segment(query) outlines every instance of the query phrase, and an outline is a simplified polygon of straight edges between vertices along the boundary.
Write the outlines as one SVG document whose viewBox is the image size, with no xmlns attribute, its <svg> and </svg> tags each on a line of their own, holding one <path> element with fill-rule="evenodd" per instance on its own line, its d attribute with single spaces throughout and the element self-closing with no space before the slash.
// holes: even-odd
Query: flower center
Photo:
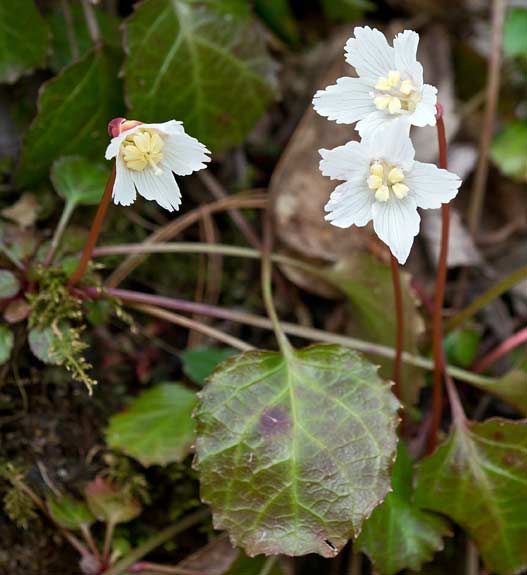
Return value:
<svg viewBox="0 0 527 575">
<path fill-rule="evenodd" d="M 408 186 L 404 183 L 404 174 L 401 168 L 388 164 L 382 161 L 375 161 L 370 166 L 370 175 L 367 179 L 368 186 L 371 190 L 375 190 L 375 199 L 380 202 L 387 202 L 390 197 L 390 192 L 394 194 L 397 199 L 402 199 L 408 195 L 409 190 Z"/>
<path fill-rule="evenodd" d="M 372 94 L 374 98 L 373 101 L 378 110 L 387 110 L 391 114 L 397 114 L 403 111 L 411 112 L 415 111 L 417 104 L 420 100 L 420 96 L 412 82 L 408 79 L 402 80 L 400 71 L 395 70 L 390 70 L 387 77 L 379 77 L 375 86 L 376 91 Z"/>
<path fill-rule="evenodd" d="M 156 131 L 147 129 L 140 129 L 135 132 L 126 138 L 121 145 L 121 149 L 126 166 L 131 170 L 142 171 L 149 166 L 153 169 L 156 175 L 160 175 L 163 171 L 157 166 L 163 158 L 162 150 L 164 146 L 164 142 L 160 135 Z"/>
</svg>

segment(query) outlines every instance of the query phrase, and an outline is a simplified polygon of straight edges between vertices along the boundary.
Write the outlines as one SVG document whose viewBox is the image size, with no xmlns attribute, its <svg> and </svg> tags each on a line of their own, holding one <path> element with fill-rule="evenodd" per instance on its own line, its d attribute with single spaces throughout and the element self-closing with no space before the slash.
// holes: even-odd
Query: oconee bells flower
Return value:
<svg viewBox="0 0 527 575">
<path fill-rule="evenodd" d="M 184 176 L 205 168 L 206 162 L 210 161 L 209 150 L 196 139 L 185 133 L 182 123 L 174 120 L 163 123 L 149 124 L 122 118 L 116 118 L 109 123 L 108 129 L 112 139 L 106 151 L 106 159 L 116 158 L 116 178 L 113 190 L 114 203 L 126 206 L 135 202 L 137 192 L 146 199 L 155 201 L 164 208 L 170 211 L 178 210 L 181 200 L 181 192 L 173 175 Z"/>
<path fill-rule="evenodd" d="M 383 127 L 388 123 L 402 122 L 401 129 L 408 131 L 411 125 L 422 126 L 436 124 L 435 109 L 437 91 L 435 87 L 423 83 L 423 68 L 416 58 L 419 36 L 416 32 L 408 30 L 395 36 L 392 48 L 379 30 L 368 27 L 356 27 L 352 38 L 346 44 L 346 61 L 354 67 L 359 77 L 343 77 L 338 79 L 336 84 L 317 92 L 314 97 L 313 104 L 316 111 L 323 116 L 338 123 L 350 124 L 357 122 L 356 128 L 362 136 Z"/>
<path fill-rule="evenodd" d="M 414 160 L 415 151 L 408 135 L 401 131 L 396 123 L 369 136 L 365 136 L 361 142 L 353 141 L 331 150 L 320 149 L 321 156 L 320 169 L 325 176 L 345 182 L 335 188 L 325 208 L 327 220 L 337 227 L 346 228 L 352 225 L 365 226 L 372 220 L 375 232 L 401 264 L 405 263 L 420 225 L 420 218 L 417 208 L 435 209 L 455 198 L 461 183 L 460 177 L 435 165 Z"/>
</svg>

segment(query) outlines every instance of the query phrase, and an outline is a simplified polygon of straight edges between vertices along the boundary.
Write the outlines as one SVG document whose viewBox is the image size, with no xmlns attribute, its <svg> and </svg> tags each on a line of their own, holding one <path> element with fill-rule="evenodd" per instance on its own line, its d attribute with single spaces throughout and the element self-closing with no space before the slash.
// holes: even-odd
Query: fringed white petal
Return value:
<svg viewBox="0 0 527 575">
<path fill-rule="evenodd" d="M 384 160 L 391 164 L 396 165 L 404 170 L 409 170 L 413 163 L 415 155 L 415 150 L 409 137 L 409 124 L 406 117 L 400 117 L 378 130 L 371 134 L 366 135 L 363 141 L 368 148 L 369 159 Z"/>
<path fill-rule="evenodd" d="M 406 174 L 405 182 L 410 189 L 409 193 L 415 200 L 418 207 L 426 209 L 435 209 L 440 208 L 442 204 L 450 202 L 457 194 L 462 182 L 460 178 L 455 174 L 443 169 L 439 169 L 436 165 L 415 161 L 411 170 Z"/>
<path fill-rule="evenodd" d="M 313 101 L 314 109 L 321 115 L 337 122 L 346 124 L 353 123 L 366 117 L 370 114 L 376 111 L 371 94 L 373 87 L 371 81 L 360 78 L 343 77 L 338 79 L 336 85 L 330 86 L 324 90 L 319 90 L 315 95 Z"/>
<path fill-rule="evenodd" d="M 206 168 L 206 162 L 210 162 L 209 150 L 196 139 L 183 132 L 179 134 L 170 136 L 165 140 L 165 144 L 163 149 L 164 157 L 161 163 L 162 167 L 168 166 L 170 170 L 181 176 L 188 175 L 196 171 Z"/>
<path fill-rule="evenodd" d="M 344 145 L 330 150 L 323 149 L 319 150 L 322 159 L 319 166 L 321 171 L 324 176 L 328 176 L 332 179 L 352 181 L 359 179 L 366 180 L 368 174 L 369 164 L 367 153 L 367 149 L 360 142 L 352 141 Z"/>
<path fill-rule="evenodd" d="M 419 41 L 419 36 L 415 31 L 406 30 L 396 36 L 393 43 L 396 69 L 400 71 L 403 75 L 407 75 L 414 85 L 420 89 L 423 84 L 423 70 L 421 65 L 417 60 L 417 49 Z"/>
<path fill-rule="evenodd" d="M 130 205 L 136 200 L 136 188 L 129 169 L 125 165 L 121 158 L 116 158 L 116 176 L 114 186 L 113 185 L 112 197 L 115 204 L 126 206 Z"/>
<path fill-rule="evenodd" d="M 145 170 L 138 172 L 133 172 L 132 177 L 136 186 L 137 190 L 141 196 L 148 200 L 154 200 L 162 207 L 171 212 L 178 209 L 181 202 L 181 195 L 179 187 L 171 171 L 166 169 L 160 174 L 156 175 L 153 170 Z"/>
<path fill-rule="evenodd" d="M 436 113 L 437 89 L 433 86 L 428 84 L 424 84 L 421 94 L 421 100 L 417 105 L 416 109 L 411 116 L 411 123 L 416 126 L 423 127 L 428 125 L 432 126 L 436 126 Z"/>
<path fill-rule="evenodd" d="M 355 68 L 359 76 L 369 78 L 376 80 L 380 77 L 386 76 L 389 71 L 394 69 L 395 65 L 394 49 L 388 45 L 386 38 L 379 30 L 368 27 L 356 27 L 354 30 L 354 36 L 347 41 L 345 49 L 347 62 Z"/>
</svg>

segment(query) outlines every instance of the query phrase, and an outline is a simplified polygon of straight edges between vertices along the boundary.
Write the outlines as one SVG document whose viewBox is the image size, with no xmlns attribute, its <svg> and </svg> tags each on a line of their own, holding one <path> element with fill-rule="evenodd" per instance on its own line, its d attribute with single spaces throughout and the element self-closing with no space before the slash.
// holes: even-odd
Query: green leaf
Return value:
<svg viewBox="0 0 527 575">
<path fill-rule="evenodd" d="M 0 365 L 6 363 L 10 356 L 13 348 L 14 342 L 14 338 L 13 333 L 10 328 L 4 325 L 0 325 Z"/>
<path fill-rule="evenodd" d="M 521 181 L 527 181 L 527 154 L 525 153 L 527 149 L 527 122 L 518 120 L 509 124 L 504 130 L 495 137 L 490 150 L 492 160 L 496 163 L 500 170 L 506 175 L 514 179 Z"/>
<path fill-rule="evenodd" d="M 107 443 L 112 448 L 120 450 L 140 461 L 145 466 L 156 464 L 165 465 L 169 463 L 182 461 L 190 451 L 194 436 L 195 423 L 191 415 L 197 403 L 196 395 L 181 385 L 173 383 L 165 383 L 148 390 L 138 396 L 124 412 L 111 417 L 106 434 Z"/>
<path fill-rule="evenodd" d="M 41 90 L 38 105 L 38 114 L 25 137 L 22 154 L 17 176 L 17 181 L 20 186 L 29 186 L 37 183 L 48 175 L 48 171 L 52 163 L 61 156 L 80 154 L 87 157 L 102 160 L 108 141 L 107 126 L 109 119 L 122 113 L 120 84 L 117 79 L 119 60 L 112 54 L 102 49 L 90 53 L 80 61 L 66 68 L 56 77 L 44 84 Z"/>
<path fill-rule="evenodd" d="M 8 270 L 0 270 L 0 299 L 8 299 L 14 296 L 18 293 L 20 289 L 20 285 L 18 280 L 14 274 Z"/>
<path fill-rule="evenodd" d="M 508 56 L 527 56 L 527 9 L 523 8 L 513 8 L 508 10 L 504 24 L 503 37 L 503 43 L 504 53 Z"/>
<path fill-rule="evenodd" d="M 42 329 L 36 328 L 29 329 L 28 340 L 29 346 L 33 354 L 44 363 L 52 365 L 61 365 L 63 362 L 63 358 L 55 352 L 52 353 L 53 347 L 57 343 L 58 339 L 57 335 L 53 331 L 52 327 L 46 327 Z"/>
<path fill-rule="evenodd" d="M 374 342 L 394 347 L 396 343 L 396 321 L 393 286 L 390 268 L 367 253 L 358 253 L 333 269 L 324 271 L 321 277 L 345 293 L 351 302 L 353 315 L 353 326 L 360 334 Z M 410 285 L 410 276 L 402 271 L 400 275 L 404 310 L 404 350 L 414 354 L 418 352 L 418 339 L 423 330 L 424 324 L 418 310 L 418 304 Z M 421 369 L 403 364 L 401 383 L 401 397 L 403 404 L 409 406 L 417 403 L 420 389 L 424 383 L 423 373 Z M 389 380 L 392 376 L 392 361 L 375 358 L 375 362 L 382 365 L 381 375 Z"/>
<path fill-rule="evenodd" d="M 98 476 L 96 479 L 89 483 L 85 490 L 85 496 L 90 510 L 98 520 L 107 522 L 112 524 L 125 523 L 130 521 L 137 517 L 141 512 L 142 508 L 140 502 L 129 494 L 127 490 L 124 490 Z"/>
<path fill-rule="evenodd" d="M 211 346 L 200 346 L 195 348 L 186 350 L 182 352 L 181 357 L 183 364 L 183 370 L 186 375 L 195 382 L 203 386 L 206 382 L 206 379 L 212 372 L 217 365 L 226 359 L 239 352 L 232 348 L 223 348 Z"/>
<path fill-rule="evenodd" d="M 78 501 L 68 496 L 64 496 L 59 499 L 51 497 L 48 501 L 48 507 L 51 515 L 54 521 L 66 529 L 75 530 L 89 526 L 96 520 L 85 503 Z"/>
<path fill-rule="evenodd" d="M 138 6 L 135 13 L 126 21 L 127 57 L 125 64 L 125 88 L 131 108 L 131 116 L 146 121 L 164 121 L 175 118 L 184 122 L 186 131 L 216 151 L 241 143 L 259 118 L 265 111 L 274 94 L 273 79 L 274 66 L 265 49 L 263 39 L 245 10 L 230 10 L 220 2 L 192 2 L 188 0 L 146 0 Z"/>
<path fill-rule="evenodd" d="M 419 463 L 417 474 L 416 499 L 417 504 L 446 515 L 461 526 L 476 544 L 488 571 L 502 575 L 518 574 L 527 568 L 527 466 L 527 421 L 512 421 L 496 418 L 483 423 L 463 422 L 455 426 L 447 441 L 432 454 Z"/>
<path fill-rule="evenodd" d="M 45 16 L 51 30 L 52 38 L 52 52 L 50 60 L 50 66 L 56 73 L 67 65 L 73 63 L 74 59 L 68 36 L 68 25 L 65 19 L 64 12 L 60 4 L 55 4 Z M 78 51 L 79 57 L 83 57 L 89 52 L 93 45 L 86 23 L 82 6 L 80 2 L 69 2 L 73 30 Z M 93 9 L 104 43 L 109 46 L 118 47 L 120 43 L 119 23 L 118 19 L 103 10 L 96 4 Z"/>
<path fill-rule="evenodd" d="M 77 156 L 70 156 L 60 158 L 54 162 L 51 171 L 51 180 L 56 190 L 60 196 L 68 202 L 74 205 L 84 204 L 85 205 L 94 205 L 98 204 L 101 198 L 110 173 L 108 164 L 96 163 L 85 158 Z"/>
<path fill-rule="evenodd" d="M 477 356 L 479 345 L 481 341 L 481 335 L 477 330 L 455 330 L 449 333 L 445 338 L 444 343 L 444 347 L 447 358 L 447 363 L 452 363 L 461 367 L 466 368 L 470 367 Z"/>
<path fill-rule="evenodd" d="M 197 411 L 196 466 L 200 473 L 202 499 L 212 506 L 215 528 L 228 530 L 234 545 L 243 547 L 248 554 L 277 554 L 300 555 L 314 552 L 332 558 L 352 535 L 357 535 L 364 520 L 383 499 L 390 487 L 390 468 L 395 455 L 398 403 L 387 384 L 380 379 L 374 366 L 349 349 L 334 345 L 317 345 L 283 355 L 277 352 L 251 351 L 227 360 L 215 370 L 201 395 L 201 403 Z"/>
<path fill-rule="evenodd" d="M 20 76 L 38 67 L 42 67 L 46 62 L 49 39 L 47 25 L 37 9 L 33 0 L 0 0 L 0 82 L 14 83 Z"/>
<path fill-rule="evenodd" d="M 413 501 L 412 484 L 412 462 L 404 445 L 399 443 L 397 459 L 392 470 L 392 484 L 393 492 L 389 493 L 382 504 L 376 508 L 366 522 L 356 544 L 359 549 L 368 555 L 374 564 L 376 572 L 382 575 L 392 575 L 404 569 L 411 569 L 419 572 L 423 564 L 431 560 L 435 552 L 443 549 L 443 536 L 451 535 L 448 523 L 442 518 L 432 513 L 421 510 Z"/>
</svg>

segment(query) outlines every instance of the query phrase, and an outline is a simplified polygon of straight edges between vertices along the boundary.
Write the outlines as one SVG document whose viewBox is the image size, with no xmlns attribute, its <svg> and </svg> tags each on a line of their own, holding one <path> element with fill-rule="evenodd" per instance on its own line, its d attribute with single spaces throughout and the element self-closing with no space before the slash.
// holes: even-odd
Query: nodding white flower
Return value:
<svg viewBox="0 0 527 575">
<path fill-rule="evenodd" d="M 106 151 L 106 159 L 116 158 L 116 176 L 113 192 L 114 203 L 128 206 L 135 201 L 137 192 L 146 199 L 155 201 L 164 208 L 170 211 L 178 210 L 181 200 L 181 192 L 173 175 L 187 175 L 206 167 L 205 162 L 210 161 L 208 149 L 196 139 L 185 133 L 182 123 L 174 120 L 163 123 L 146 124 L 138 121 L 116 118 L 108 125 L 109 133 L 113 137 Z"/>
<path fill-rule="evenodd" d="M 325 218 L 337 227 L 346 228 L 352 225 L 365 226 L 372 220 L 375 232 L 401 264 L 405 264 L 420 224 L 420 218 L 417 208 L 435 209 L 455 198 L 461 183 L 460 177 L 435 165 L 414 160 L 415 151 L 408 135 L 401 131 L 397 125 L 392 125 L 365 138 L 360 142 L 353 141 L 331 150 L 320 149 L 321 158 L 320 167 L 323 174 L 333 179 L 344 180 L 332 193 L 325 209 L 328 213 Z"/>
<path fill-rule="evenodd" d="M 411 125 L 419 126 L 436 125 L 436 88 L 423 82 L 423 68 L 416 58 L 419 36 L 415 31 L 406 30 L 396 36 L 391 47 L 384 36 L 379 30 L 368 27 L 356 27 L 352 38 L 346 42 L 346 61 L 355 68 L 359 77 L 343 77 L 338 79 L 336 84 L 317 92 L 314 97 L 313 104 L 316 111 L 331 120 L 345 124 L 358 122 L 356 128 L 362 136 L 395 121 L 402 121 L 408 131 Z"/>
</svg>

